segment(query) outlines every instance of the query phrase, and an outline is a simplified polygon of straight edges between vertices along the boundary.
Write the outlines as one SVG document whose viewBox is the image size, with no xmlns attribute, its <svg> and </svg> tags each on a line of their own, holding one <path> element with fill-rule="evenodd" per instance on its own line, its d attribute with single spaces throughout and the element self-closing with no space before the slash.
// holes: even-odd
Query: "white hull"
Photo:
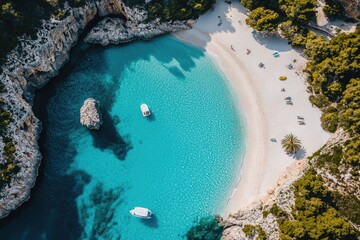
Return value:
<svg viewBox="0 0 360 240">
<path fill-rule="evenodd" d="M 151 218 L 153 214 L 151 210 L 146 208 L 138 207 L 133 208 L 135 209 L 130 210 L 130 214 L 134 216 L 135 217 L 141 218 L 144 219 L 151 219 Z"/>
<path fill-rule="evenodd" d="M 141 104 L 140 108 L 143 116 L 146 117 L 150 115 L 151 113 L 147 104 L 143 103 L 144 104 Z"/>
</svg>

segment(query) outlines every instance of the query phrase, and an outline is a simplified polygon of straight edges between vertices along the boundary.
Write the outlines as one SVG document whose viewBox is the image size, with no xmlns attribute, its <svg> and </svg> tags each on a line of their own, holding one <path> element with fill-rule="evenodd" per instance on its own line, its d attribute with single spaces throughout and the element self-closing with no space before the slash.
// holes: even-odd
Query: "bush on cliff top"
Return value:
<svg viewBox="0 0 360 240">
<path fill-rule="evenodd" d="M 14 175 L 19 172 L 20 168 L 19 167 L 15 162 L 14 164 L 16 148 L 13 140 L 7 137 L 2 137 L 3 141 L 5 145 L 4 148 L 4 153 L 5 157 L 4 161 L 0 161 L 0 188 L 4 187 L 5 185 L 10 183 L 13 175 Z"/>
<path fill-rule="evenodd" d="M 183 20 L 200 17 L 198 16 L 210 9 L 215 2 L 215 0 L 186 0 L 188 1 L 180 0 L 167 1 L 161 0 L 152 0 L 151 2 L 145 5 L 145 7 L 148 12 L 151 19 L 158 18 L 165 20 Z"/>
<path fill-rule="evenodd" d="M 337 211 L 333 193 L 328 190 L 324 185 L 321 177 L 316 175 L 316 171 L 310 168 L 303 177 L 296 181 L 294 185 L 295 203 L 294 207 L 291 213 L 292 218 L 282 219 L 283 218 L 278 219 L 279 225 L 281 232 L 281 239 L 353 239 L 357 239 L 357 232 L 351 225 L 348 220 L 340 216 L 339 212 Z"/>
<path fill-rule="evenodd" d="M 25 34 L 29 35 L 34 38 L 37 30 L 40 25 L 42 19 L 49 19 L 50 15 L 63 8 L 63 3 L 68 2 L 72 6 L 80 6 L 84 4 L 86 0 L 72 0 L 68 1 L 62 0 L 28 0 L 24 1 L 18 0 L 0 0 L 0 66 L 2 65 L 6 54 L 15 47 L 18 41 L 17 38 L 22 35 Z"/>
</svg>

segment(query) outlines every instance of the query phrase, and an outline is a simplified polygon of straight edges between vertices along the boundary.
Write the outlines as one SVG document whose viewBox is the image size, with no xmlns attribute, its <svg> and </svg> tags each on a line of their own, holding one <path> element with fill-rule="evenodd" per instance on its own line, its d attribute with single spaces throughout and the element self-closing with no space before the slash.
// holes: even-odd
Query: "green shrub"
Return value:
<svg viewBox="0 0 360 240">
<path fill-rule="evenodd" d="M 329 107 L 322 113 L 321 120 L 321 124 L 324 129 L 332 133 L 333 133 L 337 130 L 338 124 L 339 122 L 337 109 L 333 107 Z"/>
<path fill-rule="evenodd" d="M 298 23 L 299 24 L 306 24 L 310 21 L 315 19 L 316 17 L 316 13 L 315 9 L 317 4 L 316 0 L 279 0 L 280 6 L 281 4 L 281 8 L 285 13 L 287 18 L 294 22 Z"/>
<path fill-rule="evenodd" d="M 330 102 L 327 97 L 322 94 L 318 94 L 320 95 L 311 95 L 309 98 L 309 99 L 311 103 L 319 108 L 323 108 L 329 105 L 330 103 Z"/>
<path fill-rule="evenodd" d="M 278 218 L 286 217 L 287 215 L 287 213 L 283 210 L 276 204 L 272 204 L 274 205 L 270 208 L 269 212 L 273 215 Z"/>
<path fill-rule="evenodd" d="M 252 225 L 248 225 L 250 224 L 246 225 L 245 225 L 242 230 L 243 230 L 243 231 L 247 237 L 250 237 L 254 235 L 255 233 L 255 231 L 256 227 Z"/>
<path fill-rule="evenodd" d="M 321 168 L 325 167 L 330 170 L 331 173 L 336 175 L 340 173 L 339 170 L 339 166 L 343 157 L 343 147 L 339 145 L 332 147 L 332 153 L 325 153 L 320 155 L 315 163 L 319 168 Z"/>
<path fill-rule="evenodd" d="M 342 12 L 343 14 L 344 10 L 342 6 L 338 1 L 334 0 L 325 0 L 326 4 L 323 9 L 324 13 L 326 14 L 328 18 L 332 19 L 341 18 L 343 17 Z"/>
<path fill-rule="evenodd" d="M 185 1 L 177 0 L 170 1 L 158 0 L 152 0 L 151 2 L 145 5 L 145 7 L 149 14 L 149 19 L 160 18 L 166 20 L 175 20 L 179 19 L 180 20 L 193 18 L 197 18 L 201 14 L 205 12 L 210 9 L 215 2 L 215 0 L 189 0 Z"/>
<path fill-rule="evenodd" d="M 338 192 L 334 192 L 333 195 L 334 196 L 335 208 L 344 216 L 350 220 L 354 223 L 359 225 L 360 223 L 360 201 L 356 196 L 352 195 L 343 195 Z"/>
<path fill-rule="evenodd" d="M 360 134 L 360 78 L 355 78 L 350 80 L 349 84 L 347 84 L 346 88 L 343 94 L 342 101 L 341 99 L 339 109 L 341 110 L 340 119 L 340 123 L 344 128 L 349 130 L 353 134 Z"/>
<path fill-rule="evenodd" d="M 350 224 L 347 219 L 341 217 L 338 211 L 334 207 L 334 201 L 331 193 L 323 184 L 322 178 L 316 175 L 316 170 L 310 169 L 305 174 L 305 175 L 294 183 L 295 205 L 291 214 L 293 219 L 288 218 L 278 222 L 281 233 L 281 239 L 346 239 L 353 240 L 357 239 L 357 232 Z"/>
<path fill-rule="evenodd" d="M 247 237 L 251 237 L 255 235 L 257 233 L 258 235 L 256 239 L 259 240 L 266 240 L 267 238 L 266 232 L 263 229 L 260 225 L 256 225 L 256 226 L 248 224 L 242 228 L 243 233 L 244 232 Z"/>
<path fill-rule="evenodd" d="M 355 138 L 350 140 L 345 143 L 345 148 L 344 159 L 349 163 L 355 166 L 360 166 L 360 140 L 359 138 Z"/>
<path fill-rule="evenodd" d="M 266 240 L 267 238 L 267 237 L 266 233 L 260 225 L 257 226 L 258 234 L 257 240 Z"/>
<path fill-rule="evenodd" d="M 262 7 L 259 7 L 254 10 L 250 13 L 248 18 L 246 19 L 246 23 L 253 28 L 259 31 L 276 31 L 277 28 L 279 24 L 279 14 L 269 9 L 266 9 Z"/>
</svg>

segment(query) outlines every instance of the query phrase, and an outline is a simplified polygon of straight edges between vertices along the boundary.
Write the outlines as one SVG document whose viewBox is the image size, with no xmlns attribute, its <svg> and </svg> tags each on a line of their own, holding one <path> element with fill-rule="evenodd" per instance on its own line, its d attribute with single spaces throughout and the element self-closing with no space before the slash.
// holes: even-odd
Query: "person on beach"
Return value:
<svg viewBox="0 0 360 240">
<path fill-rule="evenodd" d="M 233 45 L 231 45 L 231 51 L 232 49 L 235 53 L 235 48 L 234 50 Z"/>
</svg>

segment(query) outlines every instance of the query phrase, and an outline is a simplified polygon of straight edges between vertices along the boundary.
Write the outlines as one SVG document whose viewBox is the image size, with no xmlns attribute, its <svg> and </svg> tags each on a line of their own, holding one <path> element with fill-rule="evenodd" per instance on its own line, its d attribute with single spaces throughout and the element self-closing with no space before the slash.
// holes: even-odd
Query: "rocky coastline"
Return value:
<svg viewBox="0 0 360 240">
<path fill-rule="evenodd" d="M 309 159 L 303 159 L 293 163 L 287 168 L 283 176 L 280 177 L 274 187 L 268 191 L 267 195 L 255 202 L 247 206 L 235 213 L 231 214 L 220 222 L 224 229 L 221 240 L 231 240 L 244 239 L 248 240 L 263 239 L 259 236 L 260 228 L 266 235 L 266 239 L 280 239 L 280 232 L 278 223 L 276 217 L 271 212 L 271 208 L 275 205 L 290 214 L 295 201 L 293 186 L 294 182 L 301 178 L 309 167 Z M 248 225 L 255 226 L 256 228 L 255 233 L 250 236 L 246 235 L 244 229 Z M 268 215 L 263 213 L 268 212 Z"/>
<path fill-rule="evenodd" d="M 147 40 L 155 37 L 161 35 L 172 32 L 189 29 L 191 25 L 191 21 L 179 21 L 163 22 L 159 19 L 157 19 L 147 22 L 146 21 L 148 17 L 146 11 L 139 9 L 128 9 L 127 12 L 129 19 L 125 20 L 120 18 L 106 18 L 99 22 L 89 33 L 84 40 L 85 42 L 89 43 L 100 44 L 104 46 L 111 44 L 116 44 L 123 43 L 139 39 Z"/>
<path fill-rule="evenodd" d="M 52 78 L 58 74 L 60 70 L 69 59 L 70 50 L 76 43 L 80 35 L 89 22 L 99 16 L 117 16 L 118 18 L 105 19 L 86 36 L 86 42 L 97 43 L 104 45 L 131 41 L 137 39 L 149 39 L 161 34 L 190 28 L 186 21 L 162 23 L 158 20 L 142 23 L 146 18 L 145 11 L 127 8 L 120 0 L 102 0 L 98 1 L 88 1 L 85 6 L 71 9 L 67 9 L 66 17 L 61 20 L 52 19 L 43 22 L 42 28 L 38 31 L 36 40 L 32 40 L 28 37 L 22 37 L 20 43 L 7 57 L 7 61 L 2 67 L 3 71 L 0 75 L 0 81 L 5 84 L 6 91 L 0 94 L 0 98 L 4 101 L 5 109 L 12 114 L 12 121 L 7 127 L 7 136 L 13 139 L 16 150 L 14 155 L 16 164 L 21 168 L 9 184 L 0 190 L 0 219 L 6 216 L 30 198 L 30 190 L 34 186 L 41 160 L 41 156 L 37 140 L 41 131 L 41 123 L 35 116 L 32 110 L 32 103 L 34 95 L 34 90 L 42 87 Z M 0 159 L 5 159 L 4 142 L 0 137 Z M 121 22 L 121 30 L 117 29 L 119 22 Z"/>
<path fill-rule="evenodd" d="M 298 180 L 303 177 L 306 171 L 311 168 L 315 169 L 317 175 L 321 176 L 324 181 L 325 186 L 332 191 L 337 191 L 344 195 L 353 195 L 358 198 L 360 194 L 360 182 L 352 178 L 348 168 L 341 166 L 339 168 L 340 174 L 334 176 L 330 171 L 323 167 L 319 167 L 316 163 L 319 159 L 320 154 L 326 153 L 330 153 L 335 145 L 342 144 L 349 139 L 349 135 L 344 129 L 339 128 L 319 151 L 318 153 L 314 153 L 311 157 L 296 161 L 286 169 L 284 175 L 280 177 L 274 188 L 270 189 L 266 196 L 236 212 L 231 214 L 226 218 L 221 220 L 220 224 L 224 229 L 221 240 L 231 240 L 244 239 L 248 240 L 263 239 L 259 237 L 260 228 L 266 235 L 266 239 L 280 239 L 280 231 L 276 216 L 272 212 L 271 208 L 275 205 L 284 211 L 290 216 L 294 208 L 295 202 L 294 187 L 294 183 Z M 251 236 L 245 234 L 246 225 L 250 225 L 256 227 Z M 352 222 L 352 226 L 359 232 L 360 226 Z"/>
</svg>

